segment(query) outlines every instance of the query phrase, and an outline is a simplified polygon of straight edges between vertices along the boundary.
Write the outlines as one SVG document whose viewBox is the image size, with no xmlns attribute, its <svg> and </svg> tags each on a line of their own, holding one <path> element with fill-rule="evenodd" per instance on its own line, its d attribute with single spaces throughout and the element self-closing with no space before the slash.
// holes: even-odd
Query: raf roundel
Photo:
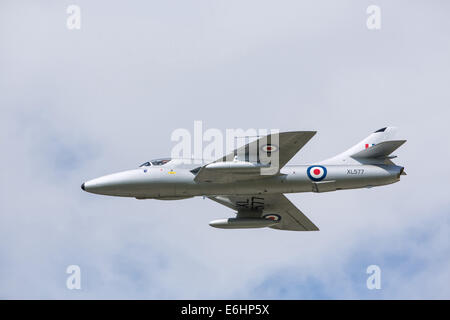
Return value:
<svg viewBox="0 0 450 320">
<path fill-rule="evenodd" d="M 277 221 L 281 220 L 281 217 L 279 215 L 275 214 L 266 214 L 268 215 L 264 215 L 263 218 L 270 220 Z"/>
<path fill-rule="evenodd" d="M 276 145 L 272 144 L 267 144 L 261 147 L 261 149 L 262 151 L 267 152 L 274 152 L 278 150 L 278 147 Z"/>
<path fill-rule="evenodd" d="M 308 177 L 313 181 L 319 181 L 323 180 L 326 176 L 327 174 L 327 170 L 324 166 L 320 166 L 316 165 L 317 166 L 312 166 L 308 167 L 307 172 Z"/>
</svg>

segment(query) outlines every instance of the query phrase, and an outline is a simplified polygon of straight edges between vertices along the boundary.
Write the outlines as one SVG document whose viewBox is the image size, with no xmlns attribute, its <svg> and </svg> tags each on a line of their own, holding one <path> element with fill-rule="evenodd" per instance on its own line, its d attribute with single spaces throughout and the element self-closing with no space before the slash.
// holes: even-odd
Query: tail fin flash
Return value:
<svg viewBox="0 0 450 320">
<path fill-rule="evenodd" d="M 390 140 L 395 134 L 397 130 L 395 127 L 386 127 L 376 131 L 360 142 L 344 152 L 335 156 L 320 163 L 325 164 L 359 164 L 363 163 L 380 164 L 384 163 L 389 164 L 393 162 L 389 160 L 396 157 L 391 155 L 393 152 L 406 142 L 406 140 Z"/>
</svg>

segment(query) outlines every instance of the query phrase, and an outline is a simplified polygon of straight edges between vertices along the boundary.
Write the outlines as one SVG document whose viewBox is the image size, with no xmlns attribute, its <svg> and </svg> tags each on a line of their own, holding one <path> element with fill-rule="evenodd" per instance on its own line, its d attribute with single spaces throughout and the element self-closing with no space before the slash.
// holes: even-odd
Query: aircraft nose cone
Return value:
<svg viewBox="0 0 450 320">
<path fill-rule="evenodd" d="M 81 189 L 87 192 L 96 194 L 109 195 L 123 195 L 125 196 L 129 194 L 136 184 L 139 184 L 148 180 L 142 179 L 148 176 L 147 175 L 143 175 L 142 170 L 129 170 L 111 174 L 90 180 L 86 181 L 81 185 Z"/>
</svg>

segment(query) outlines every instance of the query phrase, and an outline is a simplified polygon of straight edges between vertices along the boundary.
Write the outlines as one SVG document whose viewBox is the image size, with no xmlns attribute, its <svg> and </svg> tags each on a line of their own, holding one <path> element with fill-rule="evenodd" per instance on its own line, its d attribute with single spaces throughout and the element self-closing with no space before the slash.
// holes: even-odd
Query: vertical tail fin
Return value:
<svg viewBox="0 0 450 320">
<path fill-rule="evenodd" d="M 351 164 L 370 163 L 374 164 L 391 163 L 393 162 L 388 159 L 394 158 L 390 154 L 402 145 L 407 140 L 390 140 L 395 134 L 397 130 L 395 127 L 385 127 L 376 131 L 349 149 L 329 159 L 322 161 L 321 164 Z"/>
</svg>

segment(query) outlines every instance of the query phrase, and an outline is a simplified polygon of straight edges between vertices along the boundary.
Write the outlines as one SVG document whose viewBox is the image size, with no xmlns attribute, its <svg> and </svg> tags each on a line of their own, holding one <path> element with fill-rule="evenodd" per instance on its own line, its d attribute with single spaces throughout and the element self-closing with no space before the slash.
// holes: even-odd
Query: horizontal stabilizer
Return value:
<svg viewBox="0 0 450 320">
<path fill-rule="evenodd" d="M 389 156 L 393 152 L 406 142 L 406 140 L 392 140 L 390 141 L 384 141 L 374 145 L 368 148 L 351 155 L 352 158 L 385 158 Z"/>
</svg>

